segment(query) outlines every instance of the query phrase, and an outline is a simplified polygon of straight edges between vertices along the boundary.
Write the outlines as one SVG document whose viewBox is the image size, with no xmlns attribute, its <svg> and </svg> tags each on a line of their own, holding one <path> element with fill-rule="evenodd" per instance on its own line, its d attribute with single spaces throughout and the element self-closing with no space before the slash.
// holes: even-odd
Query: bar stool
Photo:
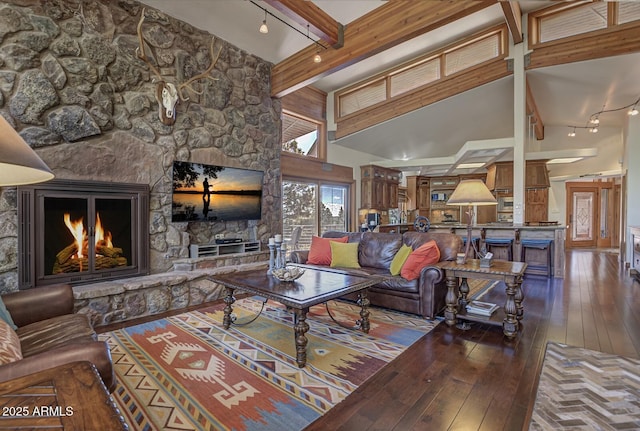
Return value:
<svg viewBox="0 0 640 431">
<path fill-rule="evenodd" d="M 470 250 L 473 254 L 469 257 L 474 259 L 478 258 L 476 252 L 480 250 L 480 237 L 472 237 L 471 242 L 471 248 Z M 463 247 L 466 249 L 467 236 L 461 236 L 461 238 L 463 242 Z"/>
<path fill-rule="evenodd" d="M 552 254 L 553 246 L 552 248 L 553 240 L 547 239 L 521 239 L 521 261 L 527 263 L 527 267 L 524 274 L 531 274 L 544 275 L 548 277 L 552 275 L 552 266 L 553 258 Z M 527 259 L 527 250 L 537 250 L 544 251 L 546 256 L 546 260 L 541 260 Z M 542 252 L 537 252 L 538 258 Z"/>
<path fill-rule="evenodd" d="M 513 259 L 513 239 L 503 238 L 485 238 L 485 245 L 488 251 L 493 253 L 495 259 L 498 259 L 512 261 Z"/>
</svg>

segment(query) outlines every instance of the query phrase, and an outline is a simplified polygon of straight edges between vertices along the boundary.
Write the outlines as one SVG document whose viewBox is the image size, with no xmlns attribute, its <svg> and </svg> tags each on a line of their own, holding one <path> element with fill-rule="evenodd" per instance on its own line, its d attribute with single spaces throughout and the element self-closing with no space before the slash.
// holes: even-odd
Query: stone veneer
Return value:
<svg viewBox="0 0 640 431">
<path fill-rule="evenodd" d="M 173 126 L 162 125 L 158 117 L 153 72 L 135 55 L 138 44 L 136 28 L 143 9 L 140 3 L 130 0 L 87 2 L 72 0 L 13 0 L 0 2 L 0 112 L 53 170 L 57 178 L 149 184 L 151 192 L 150 225 L 151 276 L 75 287 L 77 309 L 92 315 L 95 323 L 106 323 L 201 303 L 219 296 L 219 288 L 203 280 L 206 274 L 229 266 L 255 265 L 266 256 L 262 253 L 208 260 L 216 268 L 171 271 L 175 264 L 184 263 L 190 243 L 204 244 L 213 242 L 216 234 L 248 238 L 248 222 L 190 223 L 170 223 L 172 164 L 174 160 L 257 169 L 265 172 L 262 219 L 257 223 L 258 238 L 263 242 L 275 232 L 281 231 L 280 157 L 281 101 L 270 97 L 270 64 L 219 39 L 215 38 L 215 51 L 223 48 L 211 76 L 216 80 L 200 80 L 193 85 L 201 94 L 189 92 L 190 100 L 177 106 L 177 120 Z M 209 67 L 211 35 L 148 7 L 143 31 L 147 52 L 167 80 L 181 83 Z M 17 289 L 17 239 L 16 188 L 3 186 L 0 193 L 0 293 Z"/>
<path fill-rule="evenodd" d="M 175 271 L 152 275 L 112 281 L 74 286 L 75 312 L 88 314 L 94 326 L 99 326 L 131 319 L 202 304 L 222 298 L 224 293 L 224 287 L 207 280 L 207 276 L 237 271 L 262 268 L 266 271 L 268 267 L 264 252 L 251 252 L 244 255 L 226 255 L 213 258 L 186 259 L 176 262 Z"/>
</svg>

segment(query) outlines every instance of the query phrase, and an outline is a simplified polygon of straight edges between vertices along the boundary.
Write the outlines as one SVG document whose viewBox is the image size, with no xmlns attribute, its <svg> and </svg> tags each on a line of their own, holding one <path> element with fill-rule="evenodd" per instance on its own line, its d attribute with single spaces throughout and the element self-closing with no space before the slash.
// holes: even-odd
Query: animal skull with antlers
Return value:
<svg viewBox="0 0 640 431">
<path fill-rule="evenodd" d="M 139 48 L 136 49 L 137 56 L 147 64 L 149 68 L 157 77 L 155 97 L 159 105 L 158 115 L 161 122 L 166 125 L 174 125 L 176 118 L 176 112 L 175 108 L 179 100 L 184 102 L 189 100 L 189 97 L 184 96 L 184 88 L 188 89 L 197 94 L 202 94 L 191 87 L 191 84 L 198 79 L 207 78 L 217 80 L 208 74 L 213 70 L 222 50 L 221 46 L 214 58 L 214 51 L 215 37 L 212 38 L 210 49 L 210 53 L 212 61 L 209 67 L 203 72 L 194 76 L 185 82 L 177 86 L 170 82 L 165 81 L 157 68 L 151 62 L 145 53 L 144 40 L 142 33 L 142 26 L 146 17 L 143 8 L 140 20 L 137 27 L 137 33 L 139 40 Z"/>
</svg>

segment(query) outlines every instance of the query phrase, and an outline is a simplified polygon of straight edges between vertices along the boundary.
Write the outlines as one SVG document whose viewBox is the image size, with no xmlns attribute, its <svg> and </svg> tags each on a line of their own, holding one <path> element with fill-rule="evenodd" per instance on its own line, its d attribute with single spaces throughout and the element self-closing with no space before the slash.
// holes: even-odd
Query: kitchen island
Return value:
<svg viewBox="0 0 640 431">
<path fill-rule="evenodd" d="M 566 226 L 552 223 L 541 223 L 533 225 L 515 225 L 511 223 L 490 223 L 472 226 L 472 238 L 477 239 L 481 249 L 486 238 L 513 239 L 513 261 L 521 261 L 522 251 L 522 240 L 552 240 L 551 256 L 552 262 L 551 274 L 556 278 L 564 278 L 564 270 L 565 266 L 564 251 Z M 452 232 L 466 239 L 467 233 L 467 225 L 458 223 L 442 223 L 430 226 L 429 232 Z M 389 224 L 377 226 L 380 232 L 388 232 L 403 233 L 410 230 L 414 230 L 413 223 L 402 223 L 400 224 Z M 532 250 L 532 253 L 527 253 L 524 260 L 531 268 L 539 265 L 541 260 L 547 256 L 541 251 Z"/>
</svg>

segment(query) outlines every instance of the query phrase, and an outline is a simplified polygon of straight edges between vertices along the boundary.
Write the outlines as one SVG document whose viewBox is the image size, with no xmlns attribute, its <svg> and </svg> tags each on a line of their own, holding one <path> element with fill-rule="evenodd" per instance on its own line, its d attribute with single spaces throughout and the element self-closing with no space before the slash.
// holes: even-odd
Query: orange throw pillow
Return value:
<svg viewBox="0 0 640 431">
<path fill-rule="evenodd" d="M 435 241 L 434 240 L 430 240 L 411 252 L 401 269 L 401 276 L 407 280 L 414 280 L 418 278 L 422 269 L 431 264 L 439 262 L 440 258 L 440 251 Z"/>
<path fill-rule="evenodd" d="M 331 248 L 330 243 L 332 241 L 343 243 L 345 243 L 349 240 L 347 236 L 339 238 L 324 238 L 316 236 L 312 236 L 312 240 L 306 264 L 325 265 L 330 265 L 332 260 Z"/>
</svg>

